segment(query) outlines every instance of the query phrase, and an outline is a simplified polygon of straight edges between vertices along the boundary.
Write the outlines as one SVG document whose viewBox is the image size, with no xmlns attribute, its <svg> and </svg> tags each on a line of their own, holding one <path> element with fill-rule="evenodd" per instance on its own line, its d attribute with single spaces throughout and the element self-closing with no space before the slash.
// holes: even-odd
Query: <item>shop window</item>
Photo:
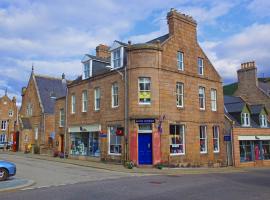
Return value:
<svg viewBox="0 0 270 200">
<path fill-rule="evenodd" d="M 179 82 L 176 84 L 176 103 L 177 107 L 183 107 L 184 105 L 184 84 Z"/>
<path fill-rule="evenodd" d="M 198 73 L 199 75 L 203 75 L 204 73 L 204 65 L 203 58 L 198 58 Z"/>
<path fill-rule="evenodd" d="M 1 123 L 1 130 L 6 130 L 7 128 L 7 121 L 5 120 L 4 119 Z"/>
<path fill-rule="evenodd" d="M 173 155 L 178 155 L 185 154 L 185 140 L 184 135 L 185 137 L 184 130 L 184 125 L 170 125 L 170 154 Z"/>
<path fill-rule="evenodd" d="M 270 141 L 262 141 L 262 146 L 263 156 L 264 160 L 270 160 Z"/>
<path fill-rule="evenodd" d="M 112 105 L 113 109 L 114 107 L 118 107 L 119 103 L 119 93 L 118 95 L 119 90 L 118 83 L 113 83 L 112 86 L 112 92 L 111 90 L 112 94 Z"/>
<path fill-rule="evenodd" d="M 248 113 L 243 113 L 242 112 L 241 117 L 242 126 L 250 126 L 250 114 Z"/>
<path fill-rule="evenodd" d="M 94 107 L 96 111 L 100 110 L 100 88 L 95 88 L 94 93 L 95 100 Z"/>
<path fill-rule="evenodd" d="M 82 112 L 87 112 L 88 104 L 88 94 L 86 90 L 85 89 L 82 93 Z"/>
<path fill-rule="evenodd" d="M 200 126 L 200 153 L 207 153 L 207 139 L 206 126 Z"/>
<path fill-rule="evenodd" d="M 217 111 L 217 90 L 213 89 L 211 89 L 211 110 L 213 111 Z"/>
<path fill-rule="evenodd" d="M 199 104 L 200 110 L 205 110 L 205 88 L 203 87 L 199 87 Z"/>
<path fill-rule="evenodd" d="M 266 115 L 260 115 L 260 126 L 263 127 L 267 127 L 268 126 L 267 117 Z"/>
<path fill-rule="evenodd" d="M 2 143 L 6 141 L 6 135 L 5 134 L 1 134 L 0 137 L 0 142 Z"/>
<path fill-rule="evenodd" d="M 178 70 L 183 71 L 184 69 L 184 53 L 182 52 L 178 52 L 177 55 L 177 62 Z"/>
<path fill-rule="evenodd" d="M 112 126 L 108 128 L 109 134 L 109 154 L 121 154 L 122 152 L 121 138 L 122 138 L 121 136 L 117 136 L 116 134 L 117 126 Z"/>
<path fill-rule="evenodd" d="M 139 104 L 151 104 L 151 81 L 149 77 L 140 77 L 138 81 L 139 81 Z"/>
<path fill-rule="evenodd" d="M 213 129 L 213 145 L 214 153 L 218 153 L 220 151 L 219 147 L 220 149 L 219 144 L 219 128 L 218 126 L 214 126 Z"/>
<path fill-rule="evenodd" d="M 250 141 L 239 141 L 240 149 L 240 162 L 244 162 L 253 161 L 252 146 L 252 142 Z"/>
</svg>

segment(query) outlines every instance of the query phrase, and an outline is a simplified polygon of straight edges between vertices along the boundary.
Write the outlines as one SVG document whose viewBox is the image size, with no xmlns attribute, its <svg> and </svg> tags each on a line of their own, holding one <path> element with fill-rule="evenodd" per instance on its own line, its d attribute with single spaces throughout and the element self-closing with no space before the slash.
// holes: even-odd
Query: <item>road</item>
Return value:
<svg viewBox="0 0 270 200">
<path fill-rule="evenodd" d="M 5 192 L 0 194 L 0 200 L 27 200 L 31 199 L 46 200 L 72 200 L 76 199 L 83 200 L 108 200 L 122 200 L 120 199 L 131 200 L 139 199 L 148 200 L 174 199 L 197 200 L 238 200 L 257 200 L 270 200 L 270 169 L 250 169 L 246 172 L 238 173 L 216 174 L 181 175 L 145 176 L 140 176 L 94 169 L 81 167 L 59 163 L 35 160 L 19 158 L 18 166 L 26 167 L 25 163 L 28 163 L 28 169 L 32 178 L 37 178 L 37 173 L 43 171 L 37 183 L 39 187 L 26 188 L 26 190 L 13 192 Z M 22 176 L 19 172 L 17 176 Z M 47 183 L 58 183 L 60 184 L 52 184 Z M 59 183 L 65 183 L 65 186 Z M 74 182 L 69 182 L 71 180 Z"/>
</svg>

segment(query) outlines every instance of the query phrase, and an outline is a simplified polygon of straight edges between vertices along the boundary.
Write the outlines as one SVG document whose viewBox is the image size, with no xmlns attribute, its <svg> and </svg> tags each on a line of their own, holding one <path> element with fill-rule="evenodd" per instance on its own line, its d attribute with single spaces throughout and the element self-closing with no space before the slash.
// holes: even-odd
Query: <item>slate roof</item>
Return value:
<svg viewBox="0 0 270 200">
<path fill-rule="evenodd" d="M 98 57 L 88 54 L 85 55 L 94 60 L 95 60 L 106 63 L 110 63 L 110 58 L 106 58 Z"/>
<path fill-rule="evenodd" d="M 114 41 L 116 42 L 123 46 L 127 46 L 129 45 L 125 43 L 117 40 Z"/>
<path fill-rule="evenodd" d="M 25 129 L 32 129 L 31 123 L 29 119 L 30 118 L 21 118 L 24 130 Z"/>
<path fill-rule="evenodd" d="M 165 34 L 165 35 L 159 37 L 151 40 L 145 43 L 154 43 L 158 41 L 159 39 L 160 43 L 162 43 L 169 38 L 169 34 Z"/>
<path fill-rule="evenodd" d="M 251 114 L 260 114 L 262 110 L 264 107 L 264 105 L 252 105 L 250 106 Z"/>
<path fill-rule="evenodd" d="M 41 100 L 41 104 L 42 104 L 44 109 L 44 113 L 53 114 L 54 112 L 55 99 L 61 97 L 65 96 L 66 95 L 66 91 L 65 84 L 62 83 L 62 79 L 37 75 L 35 75 L 36 85 L 37 83 L 37 89 L 39 93 Z M 51 98 L 52 96 L 56 98 L 54 99 Z"/>
<path fill-rule="evenodd" d="M 228 113 L 238 113 L 242 111 L 244 106 L 245 106 L 246 103 L 239 97 L 229 96 L 224 96 L 224 101 L 225 107 Z"/>
</svg>

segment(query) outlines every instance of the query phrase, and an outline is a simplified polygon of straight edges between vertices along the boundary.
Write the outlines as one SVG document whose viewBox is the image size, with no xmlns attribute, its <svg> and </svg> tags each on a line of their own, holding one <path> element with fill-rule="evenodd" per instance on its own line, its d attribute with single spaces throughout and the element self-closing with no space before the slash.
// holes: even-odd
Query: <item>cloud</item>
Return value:
<svg viewBox="0 0 270 200">
<path fill-rule="evenodd" d="M 247 7 L 249 11 L 255 14 L 260 17 L 269 17 L 270 15 L 270 1 L 268 0 L 253 0 L 253 1 L 249 3 Z"/>
</svg>

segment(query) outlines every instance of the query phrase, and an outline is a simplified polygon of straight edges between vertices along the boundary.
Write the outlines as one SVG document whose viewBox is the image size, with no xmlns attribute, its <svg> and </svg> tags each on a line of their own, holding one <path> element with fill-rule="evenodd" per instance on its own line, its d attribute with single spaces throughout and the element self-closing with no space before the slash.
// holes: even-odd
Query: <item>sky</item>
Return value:
<svg viewBox="0 0 270 200">
<path fill-rule="evenodd" d="M 240 68 L 240 63 L 255 60 L 258 70 L 258 76 L 270 77 L 270 0 L 166 0 L 97 0 L 8 0 L 0 0 L 0 95 L 4 94 L 7 87 L 9 96 L 16 96 L 19 104 L 21 100 L 20 93 L 22 87 L 27 85 L 33 64 L 36 72 L 34 73 L 60 77 L 63 71 L 68 79 L 73 79 L 82 74 L 81 60 L 86 53 L 94 53 L 95 47 L 99 44 L 111 45 L 115 39 L 125 42 L 130 40 L 134 43 L 147 41 L 164 34 L 168 33 L 166 14 L 172 7 L 183 13 L 190 15 L 197 21 L 198 37 L 199 43 L 214 66 L 222 76 L 224 84 L 235 82 L 237 78 L 236 70 Z"/>
</svg>

